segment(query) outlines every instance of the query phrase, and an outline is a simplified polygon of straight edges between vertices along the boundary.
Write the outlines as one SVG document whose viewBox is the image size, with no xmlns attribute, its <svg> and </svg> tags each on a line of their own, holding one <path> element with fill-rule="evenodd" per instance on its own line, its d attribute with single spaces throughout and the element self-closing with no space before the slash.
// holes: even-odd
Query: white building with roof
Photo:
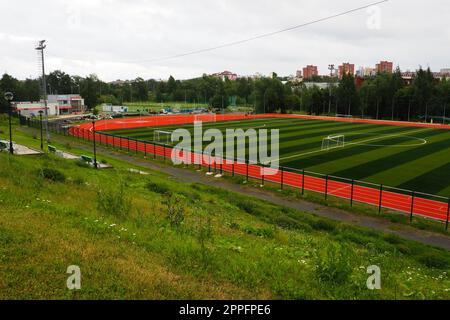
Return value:
<svg viewBox="0 0 450 320">
<path fill-rule="evenodd" d="M 66 95 L 49 95 L 47 102 L 47 111 L 49 116 L 56 116 L 74 114 L 80 114 L 85 111 L 84 99 L 80 95 L 68 94 Z M 16 112 L 21 114 L 22 116 L 31 117 L 39 116 L 39 111 L 45 112 L 45 105 L 43 100 L 36 102 L 13 102 L 13 108 Z"/>
</svg>

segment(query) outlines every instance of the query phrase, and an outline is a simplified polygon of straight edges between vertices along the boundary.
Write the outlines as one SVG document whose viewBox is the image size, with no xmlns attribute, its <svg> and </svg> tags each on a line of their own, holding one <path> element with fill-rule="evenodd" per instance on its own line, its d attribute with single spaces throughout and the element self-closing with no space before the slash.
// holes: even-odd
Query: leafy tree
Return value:
<svg viewBox="0 0 450 320">
<path fill-rule="evenodd" d="M 344 74 L 339 84 L 338 96 L 339 106 L 340 113 L 351 115 L 358 110 L 359 104 L 359 99 L 355 83 L 355 79 L 353 75 L 349 74 Z"/>
</svg>

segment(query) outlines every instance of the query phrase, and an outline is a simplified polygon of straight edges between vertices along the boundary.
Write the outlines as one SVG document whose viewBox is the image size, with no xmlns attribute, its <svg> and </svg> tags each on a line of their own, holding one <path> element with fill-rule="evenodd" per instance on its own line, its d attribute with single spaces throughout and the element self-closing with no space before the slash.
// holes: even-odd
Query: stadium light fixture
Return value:
<svg viewBox="0 0 450 320">
<path fill-rule="evenodd" d="M 10 147 L 10 153 L 12 154 L 14 153 L 12 139 L 12 125 L 11 121 L 12 113 L 12 101 L 14 97 L 13 93 L 9 92 L 6 92 L 4 95 L 5 100 L 9 101 L 8 102 L 8 106 L 9 122 L 9 129 Z"/>
<path fill-rule="evenodd" d="M 45 72 L 44 50 L 47 46 L 45 44 L 46 40 L 42 40 L 38 42 L 38 44 L 35 49 L 39 51 L 40 63 L 40 64 L 42 75 L 42 93 L 44 104 L 45 110 L 44 108 L 45 118 L 45 126 L 47 142 L 51 141 L 50 140 L 50 136 L 48 128 L 48 116 L 47 95 L 47 86 Z"/>
</svg>

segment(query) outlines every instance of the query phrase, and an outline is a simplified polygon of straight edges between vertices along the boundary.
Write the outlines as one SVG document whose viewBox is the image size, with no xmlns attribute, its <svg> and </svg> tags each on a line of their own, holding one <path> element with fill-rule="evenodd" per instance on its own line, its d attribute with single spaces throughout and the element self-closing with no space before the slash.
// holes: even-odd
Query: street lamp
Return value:
<svg viewBox="0 0 450 320">
<path fill-rule="evenodd" d="M 43 149 L 43 130 L 42 117 L 43 111 L 41 110 L 39 111 L 40 125 L 40 147 L 42 151 Z"/>
<path fill-rule="evenodd" d="M 335 70 L 335 66 L 334 64 L 330 64 L 328 67 L 328 68 L 330 71 L 330 80 L 328 85 L 329 87 L 329 108 L 328 112 L 330 115 L 331 111 L 331 83 L 333 75 L 333 71 Z"/>
<path fill-rule="evenodd" d="M 96 150 L 96 140 L 95 125 L 95 121 L 92 122 L 93 128 L 93 139 L 94 155 L 94 166 L 96 170 L 98 167 L 97 163 Z"/>
<path fill-rule="evenodd" d="M 12 113 L 12 106 L 11 102 L 13 99 L 14 98 L 13 93 L 9 92 L 7 92 L 4 94 L 4 98 L 8 101 L 9 109 L 9 127 L 10 145 L 10 153 L 12 154 L 14 153 L 12 139 L 12 125 L 11 121 Z"/>
</svg>

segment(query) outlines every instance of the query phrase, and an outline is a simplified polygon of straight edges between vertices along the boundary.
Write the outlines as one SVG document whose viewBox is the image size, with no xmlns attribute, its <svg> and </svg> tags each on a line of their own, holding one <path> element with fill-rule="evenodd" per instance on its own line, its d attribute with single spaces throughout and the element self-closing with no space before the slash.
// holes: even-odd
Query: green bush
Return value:
<svg viewBox="0 0 450 320">
<path fill-rule="evenodd" d="M 124 217 L 128 215 L 131 211 L 132 207 L 132 203 L 130 198 L 126 195 L 123 184 L 120 184 L 118 189 L 104 189 L 97 192 L 97 208 L 101 211 L 115 216 Z"/>
<path fill-rule="evenodd" d="M 349 278 L 352 272 L 352 268 L 350 264 L 351 258 L 347 251 L 344 247 L 337 245 L 332 245 L 330 244 L 323 249 L 319 251 L 315 257 L 315 274 L 317 278 L 320 282 L 328 282 L 326 283 L 337 285 L 345 283 Z"/>
<path fill-rule="evenodd" d="M 446 257 L 442 256 L 437 252 L 428 252 L 424 253 L 418 257 L 419 262 L 420 262 L 426 266 L 432 268 L 442 269 L 446 269 L 450 267 L 450 260 Z"/>
<path fill-rule="evenodd" d="M 284 215 L 280 215 L 272 219 L 274 224 L 281 228 L 286 229 L 292 229 L 301 230 L 305 231 L 310 232 L 314 229 L 308 224 L 303 223 L 296 220 L 290 217 Z"/>
<path fill-rule="evenodd" d="M 240 209 L 248 213 L 253 215 L 257 215 L 260 213 L 259 210 L 258 205 L 254 202 L 250 200 L 244 199 L 246 200 L 240 200 L 236 201 L 236 206 Z"/>
<path fill-rule="evenodd" d="M 171 195 L 167 195 L 167 197 L 164 203 L 167 207 L 167 219 L 172 227 L 174 227 L 179 228 L 182 224 L 185 218 L 185 211 L 186 211 L 184 202 L 182 197 L 177 195 L 169 194 Z"/>
<path fill-rule="evenodd" d="M 333 222 L 320 219 L 322 220 L 317 220 L 310 223 L 313 229 L 320 231 L 325 231 L 330 232 L 335 230 L 336 226 L 337 225 Z"/>
<path fill-rule="evenodd" d="M 270 238 L 274 238 L 276 230 L 272 227 L 272 228 L 267 227 L 265 228 L 255 228 L 251 226 L 247 226 L 243 228 L 243 231 L 247 233 L 247 234 L 254 235 L 259 237 Z"/>
<path fill-rule="evenodd" d="M 171 194 L 170 188 L 166 185 L 161 183 L 149 182 L 148 182 L 146 186 L 146 188 L 150 191 L 155 193 L 162 194 L 166 195 Z"/>
<path fill-rule="evenodd" d="M 60 171 L 56 169 L 52 168 L 42 168 L 40 172 L 40 176 L 48 180 L 50 180 L 56 182 L 61 182 L 61 183 L 66 181 L 66 178 L 64 174 Z"/>
</svg>

